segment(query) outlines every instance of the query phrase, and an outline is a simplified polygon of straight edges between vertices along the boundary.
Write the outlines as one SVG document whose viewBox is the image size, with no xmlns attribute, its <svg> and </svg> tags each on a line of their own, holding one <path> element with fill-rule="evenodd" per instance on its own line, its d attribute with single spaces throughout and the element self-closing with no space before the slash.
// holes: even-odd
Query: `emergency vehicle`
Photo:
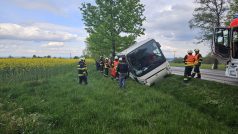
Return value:
<svg viewBox="0 0 238 134">
<path fill-rule="evenodd" d="M 130 70 L 130 77 L 138 82 L 149 86 L 153 84 L 161 79 L 165 76 L 171 73 L 170 66 L 168 62 L 162 52 L 160 48 L 160 44 L 153 39 L 149 39 L 136 43 L 130 47 L 118 54 L 120 56 L 125 56 Z"/>
<path fill-rule="evenodd" d="M 213 41 L 213 52 L 216 57 L 222 62 L 226 62 L 227 66 L 226 67 L 226 76 L 236 78 L 238 78 L 238 13 L 236 16 L 235 14 L 234 20 L 231 22 L 229 27 L 225 27 L 215 28 L 214 32 Z"/>
</svg>

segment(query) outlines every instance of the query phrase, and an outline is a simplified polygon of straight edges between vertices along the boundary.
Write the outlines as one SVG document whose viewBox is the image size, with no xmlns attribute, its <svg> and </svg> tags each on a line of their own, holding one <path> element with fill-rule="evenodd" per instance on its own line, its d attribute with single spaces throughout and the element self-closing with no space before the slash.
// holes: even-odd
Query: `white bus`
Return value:
<svg viewBox="0 0 238 134">
<path fill-rule="evenodd" d="M 130 77 L 135 80 L 141 83 L 149 86 L 153 84 L 161 79 L 165 76 L 171 73 L 170 66 L 168 62 L 162 52 L 160 48 L 160 44 L 153 39 L 147 39 L 147 40 L 136 43 L 127 49 L 118 54 L 120 55 L 118 56 L 123 55 L 125 56 L 130 69 Z"/>
</svg>

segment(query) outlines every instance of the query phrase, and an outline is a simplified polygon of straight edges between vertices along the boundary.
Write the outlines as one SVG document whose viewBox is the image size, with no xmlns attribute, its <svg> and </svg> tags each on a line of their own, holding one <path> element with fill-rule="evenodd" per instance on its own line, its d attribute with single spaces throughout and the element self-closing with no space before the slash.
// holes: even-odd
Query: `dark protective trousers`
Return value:
<svg viewBox="0 0 238 134">
<path fill-rule="evenodd" d="M 109 68 L 105 68 L 104 71 L 104 76 L 108 76 L 109 70 Z"/>
<path fill-rule="evenodd" d="M 103 64 L 100 64 L 100 72 L 103 73 L 104 69 Z"/>
<path fill-rule="evenodd" d="M 83 81 L 85 84 L 88 84 L 87 80 L 87 76 L 79 76 L 79 84 L 82 84 Z"/>
<path fill-rule="evenodd" d="M 201 78 L 200 67 L 200 65 L 195 65 L 193 75 L 192 73 L 192 77 L 196 77 L 195 76 L 197 73 L 197 78 Z"/>
<path fill-rule="evenodd" d="M 184 77 L 192 76 L 191 75 L 191 71 L 192 73 L 193 66 L 185 66 Z"/>
</svg>

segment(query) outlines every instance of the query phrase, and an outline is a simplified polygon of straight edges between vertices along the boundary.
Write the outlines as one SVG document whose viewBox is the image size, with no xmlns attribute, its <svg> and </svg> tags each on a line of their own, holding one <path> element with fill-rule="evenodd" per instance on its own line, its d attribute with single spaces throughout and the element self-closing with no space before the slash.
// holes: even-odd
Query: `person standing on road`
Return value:
<svg viewBox="0 0 238 134">
<path fill-rule="evenodd" d="M 85 84 L 88 84 L 87 79 L 88 72 L 87 71 L 87 67 L 85 62 L 83 58 L 80 58 L 80 61 L 78 63 L 78 68 L 77 66 L 78 72 L 79 84 L 82 84 L 83 81 Z"/>
<path fill-rule="evenodd" d="M 195 49 L 194 52 L 195 50 L 195 57 L 194 55 L 195 59 L 194 68 L 192 76 L 193 79 L 197 73 L 197 77 L 195 77 L 201 79 L 200 67 L 201 65 L 202 60 L 202 56 L 199 52 L 199 49 Z"/>
<path fill-rule="evenodd" d="M 188 81 L 189 79 L 187 78 L 191 77 L 191 73 L 194 65 L 195 59 L 192 53 L 194 52 L 192 50 L 188 50 L 188 52 L 186 53 L 188 53 L 184 58 L 185 67 L 184 76 L 184 82 Z"/>
<path fill-rule="evenodd" d="M 117 71 L 119 75 L 119 87 L 121 88 L 125 88 L 125 84 L 129 69 L 128 64 L 127 65 L 125 57 L 120 57 L 119 59 L 119 63 L 117 67 Z"/>
</svg>

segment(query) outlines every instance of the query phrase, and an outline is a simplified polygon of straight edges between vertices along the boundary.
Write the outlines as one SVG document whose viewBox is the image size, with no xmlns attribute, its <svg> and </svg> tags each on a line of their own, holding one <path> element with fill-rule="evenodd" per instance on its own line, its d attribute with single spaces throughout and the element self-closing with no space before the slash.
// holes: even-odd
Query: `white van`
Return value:
<svg viewBox="0 0 238 134">
<path fill-rule="evenodd" d="M 136 43 L 127 49 L 118 54 L 120 55 L 124 55 L 125 56 L 129 66 L 130 70 L 130 77 L 135 80 L 141 83 L 149 86 L 153 84 L 161 79 L 165 76 L 171 73 L 170 66 L 168 62 L 162 52 L 160 48 L 160 44 L 153 39 L 147 39 L 147 40 Z"/>
</svg>

